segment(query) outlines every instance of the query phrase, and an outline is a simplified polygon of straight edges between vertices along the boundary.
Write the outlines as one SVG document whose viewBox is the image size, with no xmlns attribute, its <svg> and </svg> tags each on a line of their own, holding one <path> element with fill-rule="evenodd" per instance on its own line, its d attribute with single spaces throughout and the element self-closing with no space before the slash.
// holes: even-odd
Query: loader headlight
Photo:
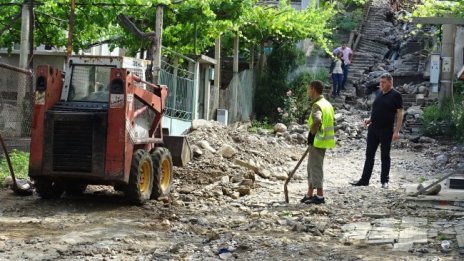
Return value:
<svg viewBox="0 0 464 261">
<path fill-rule="evenodd" d="M 39 91 L 45 91 L 46 89 L 46 80 L 43 76 L 39 76 L 36 81 L 36 90 Z"/>
<path fill-rule="evenodd" d="M 111 83 L 111 85 L 110 90 L 112 94 L 124 94 L 124 82 L 120 79 L 114 79 Z"/>
</svg>

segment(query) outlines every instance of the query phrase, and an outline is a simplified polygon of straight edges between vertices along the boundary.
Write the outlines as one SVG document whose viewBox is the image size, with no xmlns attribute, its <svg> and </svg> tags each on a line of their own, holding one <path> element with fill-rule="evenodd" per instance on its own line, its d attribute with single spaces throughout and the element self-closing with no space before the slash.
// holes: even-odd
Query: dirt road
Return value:
<svg viewBox="0 0 464 261">
<path fill-rule="evenodd" d="M 283 181 L 257 177 L 251 194 L 235 199 L 218 193 L 217 188 L 222 186 L 220 175 L 199 177 L 197 182 L 192 182 L 192 177 L 183 179 L 184 172 L 178 168 L 171 201 L 153 201 L 141 207 L 130 206 L 122 202 L 122 196 L 105 187 L 90 187 L 82 197 L 67 197 L 57 200 L 41 200 L 36 195 L 29 197 L 17 197 L 7 190 L 0 191 L 0 260 L 220 260 L 224 259 L 249 260 L 456 260 L 460 258 L 458 250 L 442 253 L 437 238 L 428 238 L 421 247 L 428 251 L 403 252 L 392 250 L 391 244 L 370 245 L 363 241 L 345 240 L 343 227 L 347 224 L 363 221 L 372 222 L 381 217 L 400 219 L 405 216 L 424 217 L 431 221 L 445 219 L 451 221 L 460 219 L 456 211 L 440 211 L 431 207 L 405 201 L 404 185 L 437 176 L 441 169 L 436 164 L 433 154 L 396 148 L 392 152 L 392 162 L 391 185 L 389 190 L 381 190 L 379 182 L 379 163 L 375 168 L 370 187 L 353 188 L 348 185 L 349 181 L 359 178 L 364 156 L 364 143 L 347 144 L 328 153 L 325 164 L 327 204 L 318 206 L 299 205 L 299 200 L 306 190 L 305 170 L 306 164 L 302 165 L 289 187 L 291 204 L 284 204 Z M 303 152 L 304 146 L 291 146 L 279 152 L 297 155 Z M 297 162 L 291 159 L 284 167 L 289 170 Z M 235 170 L 228 170 L 233 174 Z"/>
</svg>

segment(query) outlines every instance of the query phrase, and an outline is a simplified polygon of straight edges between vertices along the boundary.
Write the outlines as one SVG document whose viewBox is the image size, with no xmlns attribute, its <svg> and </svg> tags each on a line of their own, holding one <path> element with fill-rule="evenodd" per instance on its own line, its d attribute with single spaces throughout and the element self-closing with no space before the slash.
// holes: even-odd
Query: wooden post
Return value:
<svg viewBox="0 0 464 261">
<path fill-rule="evenodd" d="M 71 11 L 69 21 L 68 41 L 67 50 L 67 54 L 66 63 L 68 62 L 70 55 L 71 57 L 72 51 L 73 33 L 74 25 L 75 7 L 75 0 L 71 0 Z"/>
<path fill-rule="evenodd" d="M 158 84 L 159 84 L 159 76 L 161 68 L 161 56 L 162 40 L 163 24 L 164 6 L 162 5 L 158 5 L 157 8 L 156 12 L 155 31 L 155 37 L 154 41 L 155 47 L 153 59 L 153 83 Z"/>
<path fill-rule="evenodd" d="M 34 0 L 29 0 L 29 17 L 30 15 L 29 24 L 29 48 L 28 63 L 28 67 L 31 69 L 33 69 L 33 65 L 34 45 L 34 14 L 33 10 Z"/>
<path fill-rule="evenodd" d="M 216 114 L 219 107 L 220 93 L 220 85 L 221 63 L 221 36 L 220 36 L 216 39 L 215 44 L 215 57 L 216 63 L 214 67 L 214 79 L 213 94 L 214 96 L 212 97 L 213 101 L 213 105 L 211 109 L 211 119 L 214 119 Z"/>
</svg>

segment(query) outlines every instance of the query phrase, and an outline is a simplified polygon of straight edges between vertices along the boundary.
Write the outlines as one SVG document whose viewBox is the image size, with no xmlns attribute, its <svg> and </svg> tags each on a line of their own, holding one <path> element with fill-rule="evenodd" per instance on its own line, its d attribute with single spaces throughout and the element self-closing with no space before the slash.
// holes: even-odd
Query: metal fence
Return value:
<svg viewBox="0 0 464 261">
<path fill-rule="evenodd" d="M 193 119 L 195 84 L 194 78 L 195 79 L 194 65 L 195 61 L 187 57 L 163 47 L 163 52 L 167 54 L 162 61 L 162 66 L 160 74 L 160 83 L 168 86 L 169 90 L 164 113 L 163 122 L 163 127 L 169 128 L 171 134 L 177 135 L 182 133 L 190 127 Z"/>
<path fill-rule="evenodd" d="M 233 77 L 226 90 L 224 90 L 222 94 L 225 108 L 229 110 L 228 117 L 228 122 L 232 123 L 240 121 L 250 121 L 252 117 L 253 109 L 254 90 L 255 86 L 254 81 L 255 74 L 253 70 L 244 70 L 238 74 Z"/>
<path fill-rule="evenodd" d="M 0 131 L 4 138 L 21 138 L 30 137 L 32 122 L 33 96 L 33 73 L 27 70 L 0 63 Z"/>
</svg>

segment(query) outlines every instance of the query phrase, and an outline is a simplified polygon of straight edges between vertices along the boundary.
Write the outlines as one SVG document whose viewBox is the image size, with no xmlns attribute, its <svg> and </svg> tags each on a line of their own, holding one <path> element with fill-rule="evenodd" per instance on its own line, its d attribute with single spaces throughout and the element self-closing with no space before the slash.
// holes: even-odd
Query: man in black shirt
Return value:
<svg viewBox="0 0 464 261">
<path fill-rule="evenodd" d="M 393 81 L 392 77 L 389 73 L 385 73 L 380 78 L 380 89 L 372 106 L 371 118 L 364 120 L 364 124 L 368 127 L 366 158 L 362 175 L 360 180 L 351 184 L 354 186 L 368 186 L 372 173 L 376 151 L 380 143 L 381 151 L 381 180 L 382 188 L 388 188 L 390 165 L 391 161 L 390 156 L 391 141 L 399 139 L 399 133 L 403 119 L 403 103 L 401 94 L 393 88 Z"/>
</svg>

